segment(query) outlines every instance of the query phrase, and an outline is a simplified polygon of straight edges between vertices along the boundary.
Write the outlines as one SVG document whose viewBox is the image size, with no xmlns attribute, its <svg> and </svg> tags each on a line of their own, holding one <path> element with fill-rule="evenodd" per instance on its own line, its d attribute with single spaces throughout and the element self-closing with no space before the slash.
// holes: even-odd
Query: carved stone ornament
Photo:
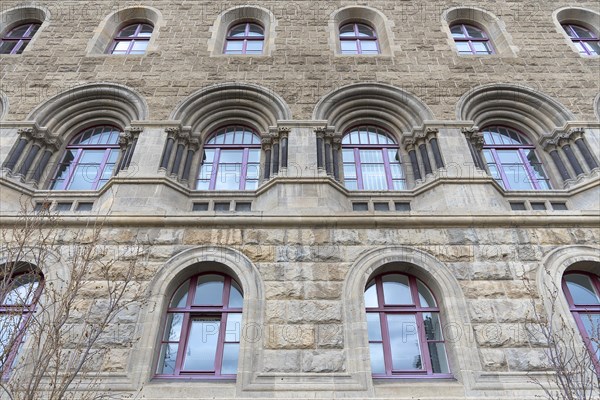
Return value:
<svg viewBox="0 0 600 400">
<path fill-rule="evenodd" d="M 484 143 L 484 139 L 483 134 L 479 131 L 478 127 L 474 127 L 470 128 L 463 127 L 460 131 L 464 134 L 467 139 L 475 148 L 480 149 L 483 147 Z"/>
<path fill-rule="evenodd" d="M 174 139 L 180 135 L 181 129 L 178 127 L 169 127 L 165 128 L 165 131 L 169 137 Z"/>
</svg>

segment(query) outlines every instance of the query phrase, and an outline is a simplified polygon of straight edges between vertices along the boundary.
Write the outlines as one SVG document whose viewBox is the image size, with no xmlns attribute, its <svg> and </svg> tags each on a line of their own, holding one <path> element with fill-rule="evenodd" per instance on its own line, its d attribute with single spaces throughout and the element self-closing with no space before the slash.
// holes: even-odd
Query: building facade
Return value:
<svg viewBox="0 0 600 400">
<path fill-rule="evenodd" d="M 0 225 L 17 224 L 24 204 L 58 213 L 60 226 L 76 244 L 90 219 L 103 217 L 102 245 L 111 248 L 142 242 L 148 246 L 143 256 L 149 272 L 138 284 L 148 300 L 119 323 L 135 339 L 113 344 L 98 367 L 100 389 L 150 398 L 255 398 L 532 399 L 544 393 L 531 379 L 552 382 L 556 372 L 548 358 L 548 341 L 530 332 L 542 315 L 559 314 L 598 375 L 598 327 L 600 319 L 600 55 L 600 12 L 597 2 L 478 2 L 322 1 L 193 2 L 177 1 L 22 2 L 7 0 L 0 7 L 0 164 Z M 71 260 L 63 254 L 55 264 L 35 265 L 46 279 Z"/>
</svg>

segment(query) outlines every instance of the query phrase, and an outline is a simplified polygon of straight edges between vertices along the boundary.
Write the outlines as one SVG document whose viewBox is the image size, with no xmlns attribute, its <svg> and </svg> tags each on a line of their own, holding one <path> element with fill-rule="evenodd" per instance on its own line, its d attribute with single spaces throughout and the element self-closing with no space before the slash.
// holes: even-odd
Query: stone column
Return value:
<svg viewBox="0 0 600 400">
<path fill-rule="evenodd" d="M 317 154 L 317 167 L 318 171 L 323 170 L 324 164 L 324 139 L 326 131 L 326 129 L 324 128 L 319 128 L 315 129 L 316 138 Z"/>
<path fill-rule="evenodd" d="M 342 140 L 341 135 L 338 134 L 333 138 L 332 145 L 333 171 L 334 179 L 340 181 L 340 172 L 339 174 L 340 162 L 341 146 Z"/>
<path fill-rule="evenodd" d="M 20 159 L 25 148 L 30 140 L 23 136 L 23 130 L 19 128 L 18 133 L 21 137 L 19 139 L 16 146 L 11 155 L 5 162 L 3 166 L 5 168 L 12 172 L 16 166 L 19 159 Z"/>
<path fill-rule="evenodd" d="M 187 153 L 182 176 L 182 181 L 186 184 L 189 180 L 189 176 L 191 171 L 191 167 L 195 154 L 199 147 L 199 139 L 190 139 L 189 141 Z"/>
<path fill-rule="evenodd" d="M 574 142 L 582 155 L 584 159 L 590 170 L 598 168 L 598 163 L 592 154 L 587 144 L 582 137 L 578 137 Z"/>
<path fill-rule="evenodd" d="M 476 167 L 481 170 L 485 170 L 485 164 L 482 158 L 481 153 L 483 148 L 484 142 L 483 134 L 479 131 L 477 127 L 470 128 L 462 128 L 461 131 L 466 137 L 470 152 Z"/>
<path fill-rule="evenodd" d="M 161 157 L 160 169 L 166 171 L 169 165 L 169 163 L 175 141 L 175 137 L 179 134 L 181 128 L 170 127 L 165 129 L 168 136 L 167 139 L 166 144 Z"/>
<path fill-rule="evenodd" d="M 271 164 L 272 150 L 271 152 L 272 138 L 270 137 L 263 137 L 261 140 L 263 150 L 265 154 L 264 175 L 263 174 L 264 180 L 266 180 L 270 179 L 271 175 Z"/>
<path fill-rule="evenodd" d="M 567 169 L 558 152 L 556 148 L 551 148 L 553 149 L 547 149 L 560 174 L 563 181 L 565 181 L 571 178 L 570 174 Z"/>
<path fill-rule="evenodd" d="M 408 153 L 413 171 L 414 180 L 417 181 L 422 179 L 422 178 L 419 165 L 415 148 L 414 140 L 410 139 L 406 141 L 406 149 Z"/>
<path fill-rule="evenodd" d="M 279 127 L 278 130 L 281 146 L 281 169 L 288 169 L 288 137 L 291 131 L 291 129 L 287 127 Z"/>
</svg>

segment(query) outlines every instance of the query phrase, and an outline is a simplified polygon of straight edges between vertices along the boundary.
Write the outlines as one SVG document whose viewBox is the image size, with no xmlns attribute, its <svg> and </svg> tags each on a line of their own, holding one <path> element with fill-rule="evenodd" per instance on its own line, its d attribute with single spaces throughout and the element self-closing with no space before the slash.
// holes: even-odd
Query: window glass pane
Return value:
<svg viewBox="0 0 600 400">
<path fill-rule="evenodd" d="M 209 190 L 210 186 L 210 182 L 208 181 L 198 181 L 196 186 L 196 190 Z"/>
<path fill-rule="evenodd" d="M 24 37 L 25 34 L 31 25 L 27 24 L 26 25 L 22 25 L 11 30 L 7 36 L 7 37 L 14 38 L 19 38 Z"/>
<path fill-rule="evenodd" d="M 521 165 L 504 165 L 503 168 L 504 173 L 508 182 L 507 183 L 512 190 L 528 190 L 535 189 L 530 179 L 525 167 Z"/>
<path fill-rule="evenodd" d="M 360 42 L 361 46 L 362 53 L 371 54 L 377 54 L 378 52 L 377 42 L 375 41 L 367 41 L 363 40 Z"/>
<path fill-rule="evenodd" d="M 105 150 L 83 150 L 82 154 L 79 161 L 79 164 L 99 164 L 101 163 L 103 159 L 105 154 Z"/>
<path fill-rule="evenodd" d="M 600 360 L 600 314 L 582 313 L 581 316 L 582 321 L 596 357 L 596 358 Z"/>
<path fill-rule="evenodd" d="M 497 150 L 497 152 L 499 159 L 502 164 L 520 164 L 523 162 L 522 161 L 517 150 Z"/>
<path fill-rule="evenodd" d="M 153 31 L 153 27 L 151 25 L 145 24 L 144 24 L 138 36 L 143 37 L 150 37 Z"/>
<path fill-rule="evenodd" d="M 358 50 L 357 43 L 356 41 L 341 41 L 341 50 L 343 54 L 358 54 Z"/>
<path fill-rule="evenodd" d="M 345 180 L 345 187 L 349 190 L 358 190 L 358 185 L 356 180 Z"/>
<path fill-rule="evenodd" d="M 165 341 L 169 341 L 176 342 L 180 340 L 181 329 L 183 322 L 184 314 L 178 313 L 168 313 L 167 317 L 165 329 L 165 333 L 163 339 Z"/>
<path fill-rule="evenodd" d="M 249 180 L 256 180 L 259 178 L 260 172 L 260 165 L 258 164 L 249 164 L 247 167 L 246 179 Z"/>
<path fill-rule="evenodd" d="M 215 180 L 215 190 L 239 190 L 240 182 L 241 170 L 242 164 L 220 164 L 218 168 L 218 172 L 217 176 Z"/>
<path fill-rule="evenodd" d="M 354 162 L 354 150 L 352 149 L 343 149 L 342 152 L 342 158 L 344 162 Z"/>
<path fill-rule="evenodd" d="M 190 322 L 191 326 L 186 350 L 185 350 L 183 370 L 192 371 L 214 371 L 215 358 L 220 326 L 220 320 L 215 318 L 203 317 L 193 317 Z"/>
<path fill-rule="evenodd" d="M 588 51 L 591 55 L 599 55 L 600 53 L 600 41 L 589 41 L 585 43 L 585 45 Z"/>
<path fill-rule="evenodd" d="M 157 368 L 157 374 L 173 374 L 175 370 L 176 358 L 179 345 L 176 343 L 166 343 L 161 345 L 161 351 L 159 356 L 159 360 Z"/>
<path fill-rule="evenodd" d="M 390 274 L 382 277 L 385 305 L 398 304 L 413 304 L 409 284 L 409 280 L 407 276 L 398 274 Z"/>
<path fill-rule="evenodd" d="M 380 316 L 379 313 L 367 313 L 367 317 L 368 337 L 369 341 L 381 341 L 382 339 L 380 320 Z"/>
<path fill-rule="evenodd" d="M 356 178 L 356 168 L 354 164 L 344 164 L 344 177 L 348 179 L 352 179 Z"/>
<path fill-rule="evenodd" d="M 456 47 L 460 54 L 473 54 L 472 51 L 467 42 L 456 42 Z"/>
<path fill-rule="evenodd" d="M 432 294 L 428 288 L 419 280 L 417 278 L 417 284 L 418 292 L 420 303 L 422 307 L 436 307 L 436 303 L 434 298 Z"/>
<path fill-rule="evenodd" d="M 122 29 L 118 36 L 123 37 L 134 37 L 135 35 L 136 29 L 137 31 L 138 26 L 136 23 L 135 25 L 131 25 L 126 27 L 127 28 Z"/>
<path fill-rule="evenodd" d="M 369 345 L 371 365 L 372 373 L 375 374 L 385 374 L 385 366 L 384 359 L 383 344 L 379 343 L 370 343 Z"/>
<path fill-rule="evenodd" d="M 357 24 L 358 30 L 358 35 L 361 36 L 375 36 L 374 31 L 374 30 L 367 26 L 362 24 Z"/>
<path fill-rule="evenodd" d="M 383 163 L 383 155 L 381 150 L 360 150 L 360 157 L 361 163 Z"/>
<path fill-rule="evenodd" d="M 488 163 L 494 163 L 495 161 L 493 157 L 492 152 L 491 150 L 483 150 L 483 155 L 485 159 Z"/>
<path fill-rule="evenodd" d="M 247 53 L 258 54 L 262 53 L 263 45 L 263 41 L 253 40 L 248 40 L 247 43 L 246 50 L 247 48 Z"/>
<path fill-rule="evenodd" d="M 571 27 L 577 36 L 577 37 L 582 38 L 594 38 L 594 35 L 588 30 L 582 27 L 577 26 L 575 25 L 571 25 Z"/>
<path fill-rule="evenodd" d="M 232 28 L 229 35 L 231 37 L 243 37 L 245 36 L 246 24 L 241 24 Z"/>
<path fill-rule="evenodd" d="M 428 343 L 432 368 L 433 373 L 449 373 L 448 361 L 447 360 L 444 343 Z"/>
<path fill-rule="evenodd" d="M 586 275 L 580 274 L 569 274 L 564 277 L 571 295 L 575 304 L 588 305 L 595 305 L 600 304 L 600 299 L 594 288 L 590 278 Z"/>
<path fill-rule="evenodd" d="M 116 52 L 126 52 L 128 49 L 131 42 L 126 40 L 127 41 L 121 41 L 117 42 L 115 47 L 113 51 Z"/>
<path fill-rule="evenodd" d="M 148 41 L 142 40 L 136 40 L 133 44 L 133 46 L 131 50 L 131 54 L 143 54 L 146 50 L 149 43 Z"/>
<path fill-rule="evenodd" d="M 394 370 L 418 370 L 423 369 L 423 363 L 422 365 L 420 346 L 418 338 L 418 331 L 415 318 L 415 315 L 397 314 L 388 314 L 387 316 L 391 350 L 392 364 Z"/>
<path fill-rule="evenodd" d="M 241 293 L 241 289 L 239 287 L 237 283 L 235 283 L 232 279 L 231 283 L 229 299 L 229 307 L 232 308 L 242 308 L 243 304 L 243 297 Z"/>
<path fill-rule="evenodd" d="M 467 25 L 465 25 L 466 30 L 469 37 L 474 38 L 485 38 L 485 36 L 481 30 L 475 27 Z"/>
<path fill-rule="evenodd" d="M 258 187 L 258 181 L 254 180 L 246 180 L 246 184 L 244 190 L 256 190 Z"/>
<path fill-rule="evenodd" d="M 18 41 L 5 41 L 7 40 L 0 42 L 0 54 L 10 54 L 16 45 L 17 45 Z"/>
<path fill-rule="evenodd" d="M 426 336 L 427 340 L 443 340 L 442 332 L 438 313 L 423 313 L 423 318 Z"/>
<path fill-rule="evenodd" d="M 189 280 L 182 284 L 178 289 L 173 296 L 170 305 L 171 308 L 185 308 L 186 306 L 189 289 Z"/>
<path fill-rule="evenodd" d="M 7 353 L 11 351 L 11 348 L 16 345 L 15 341 L 18 331 L 23 319 L 23 315 L 21 314 L 14 315 L 6 314 L 0 314 L 0 353 L 3 357 L 0 357 L 0 367 L 2 367 L 3 363 L 6 359 L 8 354 Z"/>
<path fill-rule="evenodd" d="M 260 149 L 249 149 L 248 154 L 248 162 L 251 163 L 258 163 L 260 160 Z"/>
<path fill-rule="evenodd" d="M 230 374 L 236 374 L 238 365 L 239 343 L 225 343 L 223 349 L 223 355 L 221 373 L 225 375 Z"/>
<path fill-rule="evenodd" d="M 198 305 L 221 305 L 222 303 L 224 280 L 223 276 L 217 275 L 203 275 L 198 277 L 196 291 L 193 304 Z"/>
<path fill-rule="evenodd" d="M 10 282 L 10 287 L 6 292 L 5 296 L 1 304 L 6 305 L 28 305 L 32 303 L 34 299 L 36 290 L 39 284 L 37 275 L 33 274 L 24 274 L 14 278 Z"/>
<path fill-rule="evenodd" d="M 199 172 L 199 178 L 202 179 L 206 180 L 210 179 L 213 171 L 213 165 L 211 164 L 203 164 Z"/>
<path fill-rule="evenodd" d="M 402 170 L 400 164 L 395 164 L 390 164 L 390 169 L 392 176 L 392 178 L 403 178 L 403 175 Z"/>
<path fill-rule="evenodd" d="M 263 36 L 264 31 L 262 27 L 256 24 L 250 24 L 249 29 L 248 36 Z"/>
<path fill-rule="evenodd" d="M 241 163 L 243 159 L 243 155 L 244 151 L 242 150 L 222 150 L 220 155 L 219 162 L 220 164 L 231 163 Z M 230 139 L 233 139 L 233 133 L 228 133 L 228 136 L 230 136 Z"/>
<path fill-rule="evenodd" d="M 94 189 L 94 184 L 97 177 L 98 171 L 98 165 L 78 165 L 75 169 L 69 188 L 71 190 L 90 190 Z"/>
<path fill-rule="evenodd" d="M 574 45 L 578 48 L 579 52 L 579 53 L 583 54 L 587 54 L 586 48 L 584 47 L 582 42 L 576 41 L 578 42 L 574 42 Z"/>
<path fill-rule="evenodd" d="M 354 24 L 350 24 L 343 26 L 340 30 L 340 36 L 345 37 L 353 37 L 355 36 L 354 29 Z"/>
<path fill-rule="evenodd" d="M 378 307 L 378 301 L 376 288 L 375 281 L 373 280 L 367 285 L 367 289 L 366 289 L 364 294 L 365 306 L 368 307 Z"/>
<path fill-rule="evenodd" d="M 363 183 L 363 190 L 387 190 L 388 188 L 384 165 L 382 164 L 362 164 L 361 168 Z"/>
<path fill-rule="evenodd" d="M 242 314 L 240 313 L 228 313 L 227 320 L 225 336 L 225 342 L 239 342 L 241 337 L 241 332 L 242 324 L 241 326 Z"/>
<path fill-rule="evenodd" d="M 462 26 L 460 25 L 456 25 L 451 27 L 451 32 L 453 37 L 456 38 L 464 38 L 465 36 L 462 30 Z"/>
<path fill-rule="evenodd" d="M 243 43 L 242 41 L 228 41 L 226 45 L 225 53 L 228 54 L 240 54 L 242 53 Z"/>
<path fill-rule="evenodd" d="M 394 190 L 405 190 L 406 188 L 406 186 L 405 181 L 401 180 L 394 180 L 393 182 L 393 186 Z"/>
<path fill-rule="evenodd" d="M 472 44 L 477 54 L 490 54 L 492 53 L 490 48 L 487 42 L 473 42 Z"/>
</svg>

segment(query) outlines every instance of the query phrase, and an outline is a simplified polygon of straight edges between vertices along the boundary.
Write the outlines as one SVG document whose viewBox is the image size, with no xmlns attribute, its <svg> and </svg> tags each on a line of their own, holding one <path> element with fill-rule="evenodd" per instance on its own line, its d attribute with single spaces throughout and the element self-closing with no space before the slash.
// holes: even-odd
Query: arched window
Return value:
<svg viewBox="0 0 600 400">
<path fill-rule="evenodd" d="M 474 54 L 478 55 L 487 54 L 493 54 L 493 49 L 489 37 L 483 30 L 471 25 L 463 24 L 457 24 L 450 27 L 452 36 L 454 39 L 459 54 Z"/>
<path fill-rule="evenodd" d="M 0 270 L 0 377 L 4 376 L 8 373 L 12 366 L 23 341 L 29 318 L 35 310 L 35 306 L 41 292 L 42 286 L 42 278 L 36 270 L 29 266 L 26 269 L 20 268 L 9 276 L 3 276 Z"/>
<path fill-rule="evenodd" d="M 484 142 L 483 153 L 489 172 L 499 184 L 508 190 L 530 190 L 551 189 L 550 184 L 542 164 L 535 153 L 535 146 L 528 140 L 526 136 L 511 128 L 500 126 L 491 126 L 483 129 Z"/>
<path fill-rule="evenodd" d="M 87 129 L 75 136 L 68 146 L 51 185 L 52 190 L 98 190 L 111 178 L 116 163 L 120 153 L 118 145 L 120 130 L 112 126 L 99 126 Z"/>
<path fill-rule="evenodd" d="M 339 37 L 342 54 L 379 54 L 380 52 L 379 46 L 376 33 L 374 29 L 367 25 L 362 23 L 349 23 L 340 27 Z"/>
<path fill-rule="evenodd" d="M 450 377 L 438 305 L 432 293 L 423 282 L 413 276 L 399 273 L 387 273 L 374 278 L 367 284 L 364 296 L 366 311 L 372 374 L 376 377 L 404 376 L 418 377 L 432 375 L 443 377 Z"/>
<path fill-rule="evenodd" d="M 562 284 L 563 290 L 571 311 L 585 343 L 592 356 L 592 360 L 598 373 L 600 373 L 600 277 L 594 274 L 577 271 L 565 273 Z"/>
<path fill-rule="evenodd" d="M 219 129 L 212 135 L 204 147 L 202 163 L 199 172 L 196 188 L 198 190 L 255 190 L 258 186 L 260 163 L 260 155 L 261 143 L 259 135 L 251 129 L 243 126 L 228 126 Z"/>
<path fill-rule="evenodd" d="M 20 25 L 12 29 L 3 35 L 0 44 L 0 54 L 21 54 L 40 27 L 41 23 L 29 23 Z"/>
<path fill-rule="evenodd" d="M 132 24 L 125 27 L 120 30 L 115 37 L 112 44 L 109 49 L 109 53 L 114 54 L 144 54 L 148 46 L 153 30 L 153 26 L 146 23 L 139 23 L 135 24 Z"/>
<path fill-rule="evenodd" d="M 578 49 L 580 54 L 589 56 L 596 55 L 600 55 L 600 38 L 590 30 L 581 26 L 572 24 L 563 24 L 562 27 Z"/>
<path fill-rule="evenodd" d="M 224 53 L 227 54 L 250 54 L 259 55 L 263 53 L 264 39 L 265 39 L 263 27 L 256 23 L 246 22 L 247 23 L 238 24 L 234 26 L 228 31 L 226 39 Z"/>
<path fill-rule="evenodd" d="M 406 188 L 405 176 L 401 166 L 398 145 L 389 133 L 380 128 L 373 126 L 358 126 L 347 132 L 342 139 L 342 155 L 345 187 L 351 190 L 402 190 Z"/>
<path fill-rule="evenodd" d="M 228 378 L 235 377 L 237 370 L 242 318 L 243 295 L 240 287 L 230 276 L 214 273 L 195 275 L 182 284 L 174 293 L 168 307 L 164 333 L 162 337 L 158 364 L 156 372 L 157 376 L 210 376 Z"/>
</svg>

